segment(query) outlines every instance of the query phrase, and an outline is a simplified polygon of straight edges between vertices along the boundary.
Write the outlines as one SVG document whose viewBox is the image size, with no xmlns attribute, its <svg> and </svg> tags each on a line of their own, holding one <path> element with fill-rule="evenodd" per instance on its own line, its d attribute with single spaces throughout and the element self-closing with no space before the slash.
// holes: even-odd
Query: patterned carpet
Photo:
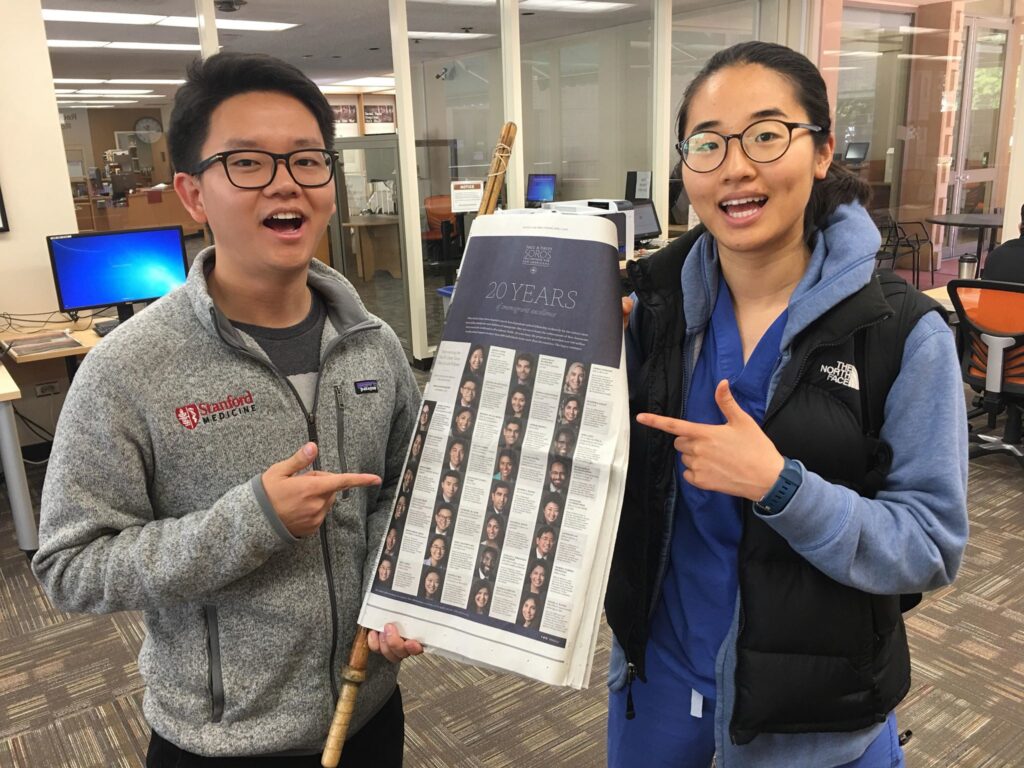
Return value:
<svg viewBox="0 0 1024 768">
<path fill-rule="evenodd" d="M 1011 458 L 994 456 L 972 461 L 970 495 L 971 541 L 956 585 L 929 595 L 907 620 L 914 662 L 914 685 L 899 711 L 900 727 L 915 733 L 906 750 L 910 768 L 1007 768 L 1024 765 L 1024 474 Z M 141 685 L 135 661 L 143 632 L 136 615 L 87 616 L 56 613 L 36 583 L 23 554 L 17 550 L 5 492 L 0 494 L 0 765 L 4 768 L 139 768 L 150 733 L 141 714 Z M 604 766 L 605 706 L 603 679 L 608 657 L 608 630 L 603 631 L 594 667 L 593 688 L 582 692 L 565 691 L 428 656 L 405 662 L 401 677 L 407 717 L 406 763 L 410 768 L 537 767 L 571 766 L 577 768 Z M 37 502 L 42 474 L 37 468 L 29 478 Z"/>
</svg>

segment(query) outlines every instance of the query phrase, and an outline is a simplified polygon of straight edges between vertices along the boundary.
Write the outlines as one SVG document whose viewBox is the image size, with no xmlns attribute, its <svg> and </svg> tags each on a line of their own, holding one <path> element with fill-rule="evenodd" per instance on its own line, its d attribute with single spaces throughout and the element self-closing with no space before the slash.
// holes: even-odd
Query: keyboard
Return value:
<svg viewBox="0 0 1024 768">
<path fill-rule="evenodd" d="M 94 321 L 93 326 L 93 330 L 101 337 L 107 334 L 119 325 L 119 320 L 115 319 L 110 319 L 108 320 Z"/>
</svg>

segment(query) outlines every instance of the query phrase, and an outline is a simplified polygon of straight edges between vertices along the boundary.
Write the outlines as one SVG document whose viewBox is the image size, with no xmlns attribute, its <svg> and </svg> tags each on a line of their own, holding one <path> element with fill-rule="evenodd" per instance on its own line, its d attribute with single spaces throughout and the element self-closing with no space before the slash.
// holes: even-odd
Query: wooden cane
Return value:
<svg viewBox="0 0 1024 768">
<path fill-rule="evenodd" d="M 478 212 L 478 215 L 490 214 L 494 212 L 503 185 L 508 162 L 517 131 L 516 123 L 506 122 L 503 126 L 496 146 L 494 150 L 486 181 L 484 192 Z"/>
<path fill-rule="evenodd" d="M 369 649 L 367 639 L 369 630 L 359 625 L 351 647 L 349 661 L 342 671 L 343 684 L 321 758 L 321 767 L 326 768 L 337 768 L 346 738 L 350 720 L 354 710 L 360 684 L 365 680 Z M 512 122 L 506 122 L 503 127 L 493 154 L 482 201 L 478 214 L 490 214 L 494 212 L 504 179 L 508 161 L 516 134 L 516 125 Z"/>
<path fill-rule="evenodd" d="M 321 764 L 324 768 L 337 768 L 346 738 L 350 720 L 355 707 L 360 684 L 365 680 L 369 649 L 367 639 L 368 631 L 365 627 L 359 626 L 352 644 L 349 661 L 342 671 L 343 682 L 332 723 L 330 727 L 322 755 Z"/>
</svg>

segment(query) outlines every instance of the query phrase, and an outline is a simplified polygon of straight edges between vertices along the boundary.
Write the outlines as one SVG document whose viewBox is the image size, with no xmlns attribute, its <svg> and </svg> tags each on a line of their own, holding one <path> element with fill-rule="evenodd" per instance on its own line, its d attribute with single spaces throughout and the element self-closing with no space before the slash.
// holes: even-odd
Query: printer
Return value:
<svg viewBox="0 0 1024 768">
<path fill-rule="evenodd" d="M 596 198 L 582 200 L 547 202 L 543 204 L 543 209 L 574 215 L 594 215 L 609 219 L 616 227 L 620 259 L 632 259 L 634 247 L 634 215 L 632 203 L 626 200 L 604 199 Z"/>
</svg>

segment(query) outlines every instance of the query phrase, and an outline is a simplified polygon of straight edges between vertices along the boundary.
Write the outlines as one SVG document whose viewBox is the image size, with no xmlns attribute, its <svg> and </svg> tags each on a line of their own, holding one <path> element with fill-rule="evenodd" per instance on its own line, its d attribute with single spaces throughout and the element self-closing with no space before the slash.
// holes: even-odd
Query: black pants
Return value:
<svg viewBox="0 0 1024 768">
<path fill-rule="evenodd" d="M 400 691 L 398 687 L 379 712 L 356 733 L 345 742 L 340 765 L 344 768 L 401 768 L 404 748 L 404 715 Z M 146 758 L 146 768 L 320 768 L 321 755 L 270 757 L 251 756 L 245 757 L 205 757 L 188 752 L 176 746 L 153 731 Z"/>
</svg>

